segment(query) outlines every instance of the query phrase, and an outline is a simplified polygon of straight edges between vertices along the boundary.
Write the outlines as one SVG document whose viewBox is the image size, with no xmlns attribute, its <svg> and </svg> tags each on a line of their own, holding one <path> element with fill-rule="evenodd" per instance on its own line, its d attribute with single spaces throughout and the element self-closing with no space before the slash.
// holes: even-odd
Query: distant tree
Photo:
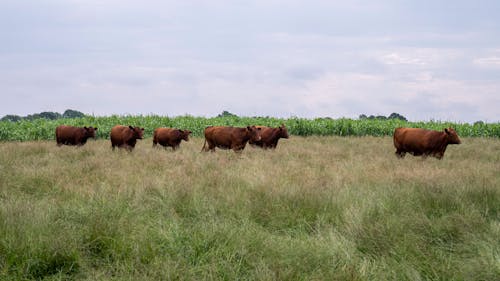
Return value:
<svg viewBox="0 0 500 281">
<path fill-rule="evenodd" d="M 37 113 L 33 114 L 30 114 L 24 117 L 21 118 L 28 120 L 32 120 L 40 118 L 39 114 Z"/>
<path fill-rule="evenodd" d="M 16 122 L 22 120 L 22 117 L 17 115 L 7 115 L 3 117 L 0 120 L 1 121 L 7 121 Z"/>
<path fill-rule="evenodd" d="M 237 115 L 229 112 L 225 110 L 220 114 L 216 116 L 219 117 L 237 117 Z"/>
<path fill-rule="evenodd" d="M 381 115 L 373 116 L 375 115 L 370 115 L 368 116 L 364 114 L 359 115 L 359 118 L 360 120 L 365 119 L 375 120 L 374 119 L 380 120 L 395 119 L 399 119 L 405 121 L 407 121 L 407 119 L 403 116 L 397 113 L 393 113 L 388 116 L 388 117 Z"/>
<path fill-rule="evenodd" d="M 486 124 L 484 122 L 480 120 L 480 121 L 473 122 L 475 123 L 472 125 L 476 126 L 480 126 Z"/>
<path fill-rule="evenodd" d="M 70 109 L 68 109 L 63 113 L 62 117 L 65 118 L 80 118 L 85 117 L 85 114 L 79 111 L 74 110 Z"/>
<path fill-rule="evenodd" d="M 32 115 L 28 115 L 26 118 L 26 119 L 31 120 L 38 119 L 42 118 L 50 120 L 54 120 L 60 118 L 61 118 L 61 114 L 56 112 L 40 112 L 42 113 L 37 113 Z"/>
<path fill-rule="evenodd" d="M 41 112 L 40 115 L 41 118 L 50 119 L 48 120 L 53 120 L 61 118 L 63 116 L 59 113 L 55 112 Z"/>
<path fill-rule="evenodd" d="M 399 119 L 405 121 L 407 121 L 407 119 L 403 116 L 397 113 L 391 113 L 393 114 L 389 115 L 388 119 Z"/>
</svg>

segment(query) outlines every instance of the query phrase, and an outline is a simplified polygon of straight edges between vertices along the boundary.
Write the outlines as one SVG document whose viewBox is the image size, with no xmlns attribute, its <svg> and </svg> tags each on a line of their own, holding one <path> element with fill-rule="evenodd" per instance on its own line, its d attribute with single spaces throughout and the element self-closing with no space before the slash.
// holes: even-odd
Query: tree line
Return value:
<svg viewBox="0 0 500 281">
<path fill-rule="evenodd" d="M 37 113 L 25 116 L 11 115 L 6 115 L 0 119 L 0 121 L 7 121 L 16 122 L 22 120 L 32 120 L 44 118 L 50 120 L 54 120 L 62 118 L 80 118 L 85 117 L 85 114 L 76 110 L 68 109 L 62 114 L 55 112 L 45 112 Z M 364 114 L 359 115 L 359 119 L 375 119 L 379 120 L 396 119 L 407 121 L 405 117 L 397 113 L 393 113 L 388 116 L 378 115 L 379 116 L 370 115 L 368 116 Z M 238 117 L 237 115 L 228 111 L 224 110 L 221 114 L 217 115 L 217 117 Z"/>
<path fill-rule="evenodd" d="M 85 114 L 79 111 L 70 109 L 68 109 L 61 114 L 57 112 L 51 112 L 49 111 L 37 113 L 25 116 L 13 115 L 6 115 L 0 119 L 0 121 L 8 121 L 15 122 L 23 120 L 28 120 L 43 119 L 54 120 L 62 118 L 80 118 L 85 117 Z"/>
<path fill-rule="evenodd" d="M 374 120 L 372 119 L 382 120 L 393 119 L 397 119 L 405 121 L 408 121 L 405 117 L 397 113 L 393 113 L 388 116 L 387 117 L 382 115 L 375 116 L 373 115 L 368 116 L 364 114 L 359 115 L 359 120 L 368 119 Z"/>
<path fill-rule="evenodd" d="M 378 115 L 377 116 L 371 115 L 368 116 L 364 114 L 359 115 L 359 119 L 361 120 L 366 119 L 375 120 L 373 119 L 379 120 L 398 119 L 404 121 L 408 121 L 407 118 L 402 115 L 398 113 L 392 113 L 388 116 Z M 217 115 L 217 117 L 238 117 L 237 115 L 228 111 L 224 110 L 221 114 Z"/>
</svg>

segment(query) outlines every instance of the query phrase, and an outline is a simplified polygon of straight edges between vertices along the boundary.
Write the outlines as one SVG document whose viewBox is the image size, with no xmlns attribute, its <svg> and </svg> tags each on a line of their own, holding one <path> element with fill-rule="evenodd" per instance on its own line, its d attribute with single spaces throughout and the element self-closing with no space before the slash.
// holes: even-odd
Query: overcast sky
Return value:
<svg viewBox="0 0 500 281">
<path fill-rule="evenodd" d="M 262 0 L 253 1 L 223 0 L 197 1 L 133 0 L 0 0 L 0 116 L 8 114 L 26 115 L 43 111 L 62 112 L 67 109 L 75 109 L 93 115 L 140 114 L 214 116 L 225 110 L 244 116 L 308 117 L 344 117 L 357 118 L 360 114 L 387 115 L 396 111 L 411 120 L 438 120 L 464 122 L 484 121 L 500 122 L 500 1 L 435 1 L 415 0 L 328 1 Z"/>
</svg>

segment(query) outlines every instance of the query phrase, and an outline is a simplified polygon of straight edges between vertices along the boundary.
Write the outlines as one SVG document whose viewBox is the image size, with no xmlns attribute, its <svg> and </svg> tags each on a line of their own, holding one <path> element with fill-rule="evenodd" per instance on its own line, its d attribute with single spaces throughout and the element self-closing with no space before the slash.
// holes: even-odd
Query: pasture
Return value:
<svg viewBox="0 0 500 281">
<path fill-rule="evenodd" d="M 0 280 L 237 280 L 500 280 L 500 138 L 462 138 L 462 145 L 449 145 L 443 160 L 407 156 L 403 160 L 395 158 L 392 137 L 357 137 L 319 136 L 300 137 L 292 135 L 289 140 L 281 140 L 276 151 L 265 151 L 247 146 L 241 155 L 219 149 L 214 153 L 200 153 L 204 139 L 195 138 L 183 143 L 178 151 L 153 148 L 151 137 L 140 141 L 133 152 L 111 151 L 109 139 L 89 140 L 84 147 L 57 147 L 54 141 L 0 142 Z"/>
</svg>

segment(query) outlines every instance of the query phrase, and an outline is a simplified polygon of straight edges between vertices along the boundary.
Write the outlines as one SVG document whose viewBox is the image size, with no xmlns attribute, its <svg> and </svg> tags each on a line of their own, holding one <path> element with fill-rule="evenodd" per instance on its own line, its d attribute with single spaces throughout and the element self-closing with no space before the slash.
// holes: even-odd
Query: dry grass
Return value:
<svg viewBox="0 0 500 281">
<path fill-rule="evenodd" d="M 0 277 L 19 279 L 154 279 L 242 279 L 265 280 L 286 279 L 389 280 L 499 280 L 500 274 L 500 139 L 465 138 L 462 145 L 448 147 L 444 159 L 407 157 L 401 161 L 395 157 L 391 138 L 365 137 L 293 137 L 281 141 L 276 151 L 268 151 L 247 147 L 242 154 L 219 150 L 215 153 L 200 153 L 204 139 L 194 138 L 175 151 L 151 148 L 151 138 L 140 141 L 132 153 L 111 150 L 109 140 L 90 141 L 83 147 L 56 147 L 55 142 L 0 143 Z"/>
</svg>

